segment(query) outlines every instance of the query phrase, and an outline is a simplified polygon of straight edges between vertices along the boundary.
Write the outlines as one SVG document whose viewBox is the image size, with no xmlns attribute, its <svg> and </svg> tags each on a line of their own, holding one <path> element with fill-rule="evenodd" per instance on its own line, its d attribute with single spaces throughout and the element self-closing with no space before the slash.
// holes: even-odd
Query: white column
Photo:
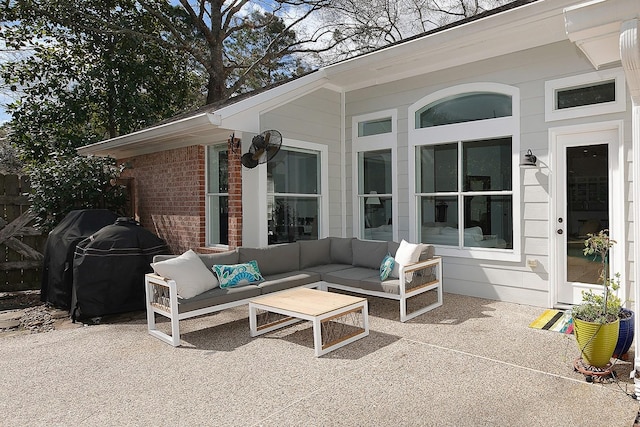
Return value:
<svg viewBox="0 0 640 427">
<path fill-rule="evenodd" d="M 638 37 L 638 19 L 633 19 L 622 23 L 620 37 L 620 49 L 621 59 L 633 105 L 632 110 L 632 143 L 633 163 L 632 167 L 633 173 L 633 203 L 632 216 L 633 220 L 634 260 L 633 266 L 634 292 L 635 330 L 640 332 L 640 237 L 640 45 Z M 636 374 L 634 380 L 636 396 L 640 396 L 640 341 L 636 332 L 634 369 Z"/>
</svg>

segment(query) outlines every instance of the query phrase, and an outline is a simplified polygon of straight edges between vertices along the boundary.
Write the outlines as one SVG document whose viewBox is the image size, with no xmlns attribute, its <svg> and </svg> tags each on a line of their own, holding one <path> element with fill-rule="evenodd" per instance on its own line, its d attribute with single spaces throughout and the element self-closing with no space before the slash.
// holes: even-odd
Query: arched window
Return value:
<svg viewBox="0 0 640 427">
<path fill-rule="evenodd" d="M 512 115 L 512 101 L 511 96 L 505 94 L 486 92 L 480 92 L 476 93 L 468 93 L 460 94 L 437 100 L 423 107 L 416 112 L 416 128 L 423 128 L 481 120 L 503 117 L 507 117 Z"/>
<path fill-rule="evenodd" d="M 489 83 L 458 86 L 443 90 L 426 97 L 412 105 L 409 110 L 410 124 L 409 138 L 414 176 L 412 187 L 415 191 L 410 212 L 417 214 L 412 222 L 413 234 L 419 241 L 440 246 L 439 252 L 446 255 L 477 257 L 481 252 L 503 252 L 507 258 L 519 251 L 519 207 L 517 187 L 519 180 L 518 158 L 519 154 L 519 98 L 517 88 Z"/>
</svg>

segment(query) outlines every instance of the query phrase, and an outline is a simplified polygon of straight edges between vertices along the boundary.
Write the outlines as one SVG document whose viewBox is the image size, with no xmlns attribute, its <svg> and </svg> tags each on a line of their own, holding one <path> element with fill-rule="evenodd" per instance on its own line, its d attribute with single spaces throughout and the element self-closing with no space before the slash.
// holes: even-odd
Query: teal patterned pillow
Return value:
<svg viewBox="0 0 640 427">
<path fill-rule="evenodd" d="M 389 254 L 387 254 L 383 260 L 380 267 L 380 280 L 383 281 L 387 279 L 392 271 L 395 263 L 395 259 Z"/>
<path fill-rule="evenodd" d="M 212 269 L 217 276 L 220 283 L 220 288 L 227 288 L 240 285 L 258 282 L 264 280 L 264 279 L 259 270 L 257 261 L 253 260 L 244 264 L 222 265 L 214 265 Z"/>
</svg>

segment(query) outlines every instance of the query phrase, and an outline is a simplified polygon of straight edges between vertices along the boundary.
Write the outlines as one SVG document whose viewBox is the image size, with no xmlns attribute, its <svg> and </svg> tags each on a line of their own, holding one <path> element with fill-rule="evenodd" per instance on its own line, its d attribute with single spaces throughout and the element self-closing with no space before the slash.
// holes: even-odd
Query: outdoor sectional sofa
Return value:
<svg viewBox="0 0 640 427">
<path fill-rule="evenodd" d="M 397 278 L 380 279 L 380 266 L 387 255 L 395 256 L 400 244 L 396 242 L 366 241 L 353 238 L 328 237 L 323 239 L 297 242 L 260 248 L 240 247 L 232 251 L 213 254 L 197 254 L 211 273 L 211 281 L 217 280 L 212 270 L 215 265 L 230 265 L 256 261 L 264 280 L 257 283 L 225 288 L 216 287 L 189 298 L 180 298 L 176 281 L 151 272 L 145 275 L 148 332 L 152 335 L 174 346 L 180 346 L 179 321 L 246 304 L 251 300 L 262 295 L 298 287 L 317 288 L 323 290 L 335 289 L 396 300 L 400 302 L 400 320 L 404 322 L 442 305 L 443 301 L 441 258 L 434 256 L 434 247 L 420 244 L 418 261 L 408 265 L 398 265 Z M 171 336 L 157 329 L 156 323 L 156 314 L 170 318 Z M 177 255 L 156 255 L 153 264 L 173 258 Z M 435 301 L 422 295 L 430 290 L 436 294 Z"/>
</svg>

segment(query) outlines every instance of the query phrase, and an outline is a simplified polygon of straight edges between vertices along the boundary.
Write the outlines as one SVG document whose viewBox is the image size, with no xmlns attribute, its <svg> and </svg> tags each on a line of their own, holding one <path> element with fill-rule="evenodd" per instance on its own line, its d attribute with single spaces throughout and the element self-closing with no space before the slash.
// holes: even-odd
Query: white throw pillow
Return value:
<svg viewBox="0 0 640 427">
<path fill-rule="evenodd" d="M 218 281 L 214 274 L 209 270 L 197 254 L 193 250 L 189 250 L 178 257 L 150 264 L 156 273 L 156 274 L 175 281 L 177 286 L 177 292 L 180 297 L 186 299 L 191 298 L 210 289 L 218 286 Z"/>
<path fill-rule="evenodd" d="M 403 239 L 401 242 L 399 247 L 394 258 L 395 262 L 391 275 L 392 277 L 399 278 L 399 272 L 400 266 L 406 266 L 418 262 L 420 255 L 422 251 L 422 244 L 412 244 L 407 242 Z M 410 281 L 412 277 L 407 277 L 407 280 Z"/>
</svg>

